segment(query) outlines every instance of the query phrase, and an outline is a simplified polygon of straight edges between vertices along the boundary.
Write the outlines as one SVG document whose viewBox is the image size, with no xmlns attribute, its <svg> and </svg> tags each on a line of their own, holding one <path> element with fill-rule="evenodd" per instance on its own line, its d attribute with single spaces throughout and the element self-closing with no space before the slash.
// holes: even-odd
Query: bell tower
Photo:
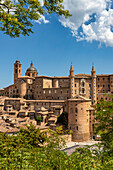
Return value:
<svg viewBox="0 0 113 170">
<path fill-rule="evenodd" d="M 19 60 L 15 60 L 17 61 L 14 63 L 14 85 L 17 81 L 19 76 L 20 78 L 21 76 L 21 64 Z"/>
</svg>

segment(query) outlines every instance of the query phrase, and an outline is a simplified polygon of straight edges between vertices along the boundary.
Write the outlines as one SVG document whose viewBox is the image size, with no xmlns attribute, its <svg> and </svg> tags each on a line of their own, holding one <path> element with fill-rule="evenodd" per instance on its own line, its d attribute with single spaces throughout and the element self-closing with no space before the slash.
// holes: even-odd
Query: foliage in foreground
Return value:
<svg viewBox="0 0 113 170">
<path fill-rule="evenodd" d="M 95 114 L 97 123 L 96 124 L 96 132 L 101 135 L 101 143 L 93 146 L 81 148 L 76 149 L 69 157 L 64 151 L 60 151 L 65 147 L 65 142 L 58 134 L 54 132 L 49 130 L 47 136 L 38 129 L 31 125 L 26 129 L 21 129 L 20 132 L 15 135 L 10 136 L 1 132 L 0 137 L 0 169 L 13 169 L 18 170 L 16 169 L 37 170 L 69 170 L 105 170 L 109 170 L 113 169 L 113 101 L 107 102 L 102 100 L 95 106 L 96 110 Z"/>
<path fill-rule="evenodd" d="M 67 112 L 63 112 L 62 114 L 58 116 L 57 123 L 57 124 L 61 125 L 66 129 L 68 129 L 68 113 Z"/>
<path fill-rule="evenodd" d="M 42 1 L 43 3 L 42 5 L 40 1 L 40 0 L 0 0 L 0 31 L 2 31 L 6 34 L 12 37 L 18 37 L 21 35 L 19 34 L 28 35 L 31 33 L 33 33 L 32 29 L 33 23 L 32 21 L 37 21 L 41 18 L 39 17 L 44 17 L 45 14 L 57 13 L 58 15 L 62 15 L 65 17 L 71 16 L 70 15 L 68 10 L 64 10 L 64 6 L 62 5 L 63 1 L 64 0 L 46 0 Z"/>
<path fill-rule="evenodd" d="M 34 170 L 38 169 L 47 170 L 67 170 L 65 169 L 73 170 L 78 169 L 76 170 L 89 169 L 87 170 L 105 169 L 105 170 L 113 168 L 113 157 L 110 155 L 103 149 L 101 143 L 96 146 L 76 149 L 74 153 L 73 153 L 69 156 L 63 151 L 61 151 L 62 147 L 64 147 L 65 143 L 63 139 L 58 136 L 55 132 L 49 130 L 48 132 L 49 136 L 47 137 L 38 129 L 37 129 L 32 125 L 26 129 L 21 129 L 21 131 L 15 135 L 10 136 L 6 134 L 2 133 L 0 135 L 0 169 L 16 169 L 14 170 L 21 169 L 30 169 Z"/>
<path fill-rule="evenodd" d="M 109 96 L 112 100 L 110 101 L 106 101 L 103 99 L 98 102 L 95 107 L 96 112 L 95 113 L 95 118 L 96 122 L 95 125 L 95 129 L 96 133 L 100 135 L 101 137 L 102 144 L 104 148 L 103 148 L 105 151 L 105 155 L 107 151 L 107 154 L 109 154 L 109 156 L 113 157 L 113 100 L 113 96 Z"/>
</svg>

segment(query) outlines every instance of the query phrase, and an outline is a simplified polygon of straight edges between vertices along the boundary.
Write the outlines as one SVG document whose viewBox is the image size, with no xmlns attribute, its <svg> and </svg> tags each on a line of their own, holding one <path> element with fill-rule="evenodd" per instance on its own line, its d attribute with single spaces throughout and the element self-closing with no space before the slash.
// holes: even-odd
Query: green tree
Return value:
<svg viewBox="0 0 113 170">
<path fill-rule="evenodd" d="M 20 143 L 25 147 L 29 146 L 32 147 L 39 147 L 43 145 L 43 144 L 46 140 L 46 135 L 40 131 L 40 129 L 35 127 L 34 125 L 30 124 L 30 126 L 26 126 L 28 127 L 26 129 L 20 128 L 20 132 L 16 134 L 18 135 L 15 137 L 19 139 L 18 143 L 20 144 Z"/>
<path fill-rule="evenodd" d="M 113 162 L 113 96 L 108 96 L 111 97 L 111 101 L 106 101 L 103 99 L 102 99 L 96 104 L 95 109 L 95 132 L 101 136 L 101 145 L 103 149 L 102 152 L 103 150 L 102 161 L 112 160 L 110 159 L 111 157 Z"/>
<path fill-rule="evenodd" d="M 106 137 L 100 139 L 104 140 L 101 143 L 94 146 L 87 146 L 83 148 L 79 148 L 74 150 L 76 151 L 69 156 L 64 151 L 60 151 L 65 147 L 65 142 L 56 132 L 49 130 L 48 129 L 48 134 L 46 139 L 44 141 L 44 145 L 39 145 L 43 143 L 41 142 L 40 144 L 40 137 L 38 136 L 42 136 L 42 140 L 44 134 L 37 129 L 32 125 L 30 125 L 30 127 L 26 129 L 21 129 L 20 132 L 15 135 L 11 136 L 3 133 L 0 133 L 0 169 L 15 169 L 13 170 L 20 169 L 31 169 L 36 170 L 34 169 L 47 170 L 45 169 L 51 170 L 55 169 L 56 170 L 64 170 L 68 169 L 75 170 L 75 169 L 80 170 L 109 170 L 113 169 L 113 157 L 111 151 L 112 147 L 110 145 L 108 149 L 108 147 L 104 146 L 106 139 Z M 101 103 L 96 106 L 97 107 L 96 113 L 101 110 L 101 106 L 98 110 L 98 106 L 102 103 L 105 105 L 102 100 Z M 99 121 L 103 116 L 104 115 L 99 115 Z M 106 108 L 111 107 L 109 103 L 108 103 L 109 106 Z M 110 143 L 112 146 L 112 143 L 110 139 Z M 97 127 L 99 126 L 101 125 L 97 125 Z M 99 130 L 100 131 L 101 127 Z M 108 132 L 107 130 L 106 133 Z M 102 131 L 101 134 L 103 133 Z"/>
<path fill-rule="evenodd" d="M 67 112 L 63 112 L 62 114 L 58 116 L 57 123 L 57 124 L 62 125 L 64 125 L 62 126 L 66 129 L 68 129 L 68 113 Z"/>
<path fill-rule="evenodd" d="M 58 15 L 62 15 L 66 17 L 70 16 L 69 12 L 68 10 L 64 10 L 64 6 L 62 5 L 63 1 L 64 0 L 44 0 L 44 2 L 42 6 L 39 0 L 0 0 L 0 30 L 4 32 L 6 34 L 11 36 L 12 37 L 18 37 L 21 35 L 19 34 L 28 35 L 31 33 L 33 33 L 32 29 L 33 23 L 32 21 L 37 21 L 42 15 L 54 13 L 54 12 L 58 14 Z"/>
</svg>

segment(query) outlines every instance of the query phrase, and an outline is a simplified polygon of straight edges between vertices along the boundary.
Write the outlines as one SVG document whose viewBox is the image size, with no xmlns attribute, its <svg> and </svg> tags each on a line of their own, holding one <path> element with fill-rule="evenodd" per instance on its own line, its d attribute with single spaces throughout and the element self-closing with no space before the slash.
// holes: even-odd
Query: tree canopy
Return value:
<svg viewBox="0 0 113 170">
<path fill-rule="evenodd" d="M 3 133 L 0 133 L 0 169 L 16 169 L 14 170 L 21 169 L 31 169 L 36 170 L 34 169 L 47 170 L 45 169 L 51 170 L 55 169 L 56 170 L 63 170 L 67 169 L 76 170 L 74 169 L 81 170 L 85 169 L 88 170 L 101 170 L 99 169 L 108 170 L 113 169 L 113 156 L 108 154 L 107 150 L 102 149 L 102 147 L 101 143 L 96 146 L 87 147 L 75 149 L 75 153 L 74 151 L 70 156 L 65 153 L 67 152 L 61 151 L 62 147 L 64 148 L 65 146 L 65 141 L 58 134 L 53 131 L 48 130 L 48 135 L 45 137 L 44 133 L 37 129 L 32 125 L 31 125 L 26 129 L 21 129 L 20 132 L 15 135 L 11 136 Z"/>
<path fill-rule="evenodd" d="M 64 9 L 64 8 L 63 4 L 62 6 L 63 0 L 42 0 L 43 4 L 41 4 L 40 0 L 0 0 L 0 30 L 4 32 L 6 34 L 12 37 L 19 37 L 21 33 L 22 34 L 25 36 L 26 35 L 30 35 L 28 34 L 33 33 L 32 29 L 33 23 L 33 21 L 38 21 L 40 17 L 46 14 L 51 14 L 55 12 L 56 13 L 59 15 L 63 15 L 65 17 L 71 16 L 69 13 L 69 11 Z"/>
<path fill-rule="evenodd" d="M 64 125 L 62 126 L 66 129 L 68 129 L 68 113 L 67 112 L 63 112 L 62 114 L 58 116 L 57 123 L 57 124 L 62 125 Z"/>
<path fill-rule="evenodd" d="M 103 149 L 107 152 L 104 153 L 111 155 L 112 158 L 113 156 L 113 96 L 108 96 L 111 97 L 111 101 L 106 101 L 103 99 L 102 99 L 96 104 L 95 109 L 96 110 L 95 113 L 95 122 L 96 120 L 95 127 L 95 132 L 101 136 L 101 142 L 102 140 L 101 144 L 103 145 Z"/>
</svg>

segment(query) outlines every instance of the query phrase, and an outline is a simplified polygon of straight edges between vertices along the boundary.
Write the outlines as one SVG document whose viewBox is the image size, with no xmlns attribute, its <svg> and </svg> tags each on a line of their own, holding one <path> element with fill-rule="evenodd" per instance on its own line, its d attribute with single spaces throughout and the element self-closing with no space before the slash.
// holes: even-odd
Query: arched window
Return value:
<svg viewBox="0 0 113 170">
<path fill-rule="evenodd" d="M 76 107 L 75 109 L 75 113 L 78 113 L 78 109 Z"/>
<path fill-rule="evenodd" d="M 84 81 L 83 83 L 82 81 L 82 87 L 86 86 L 85 85 Z"/>
<path fill-rule="evenodd" d="M 84 95 L 85 90 L 86 89 L 82 88 L 82 92 Z"/>
<path fill-rule="evenodd" d="M 86 94 L 86 80 L 85 79 L 81 79 L 80 84 L 80 94 Z"/>
</svg>

